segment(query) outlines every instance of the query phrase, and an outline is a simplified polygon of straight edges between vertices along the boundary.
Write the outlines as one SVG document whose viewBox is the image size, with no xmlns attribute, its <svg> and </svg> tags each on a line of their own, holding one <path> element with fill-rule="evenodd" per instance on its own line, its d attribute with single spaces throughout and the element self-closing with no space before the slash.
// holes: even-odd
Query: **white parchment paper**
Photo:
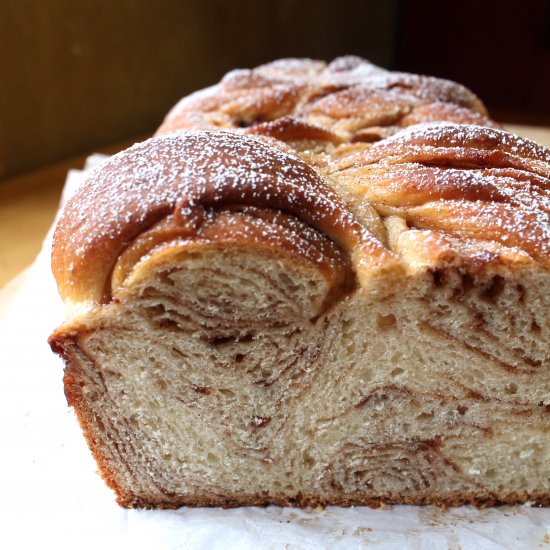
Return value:
<svg viewBox="0 0 550 550">
<path fill-rule="evenodd" d="M 49 252 L 51 239 L 49 235 L 23 286 L 0 319 L 0 466 L 0 548 L 41 548 L 156 549 L 349 549 L 370 547 L 384 549 L 550 549 L 550 510 L 520 506 L 481 510 L 471 507 L 443 510 L 432 507 L 399 506 L 378 510 L 361 507 L 303 511 L 289 508 L 193 509 L 184 508 L 174 511 L 124 510 L 115 503 L 113 494 L 104 484 L 81 434 L 72 410 L 68 409 L 63 393 L 61 360 L 52 354 L 46 341 L 49 334 L 62 320 L 63 311 L 49 267 Z M 67 179 L 65 199 L 82 180 L 82 171 L 71 171 Z M 100 155 L 89 158 L 88 167 L 101 160 Z"/>
</svg>

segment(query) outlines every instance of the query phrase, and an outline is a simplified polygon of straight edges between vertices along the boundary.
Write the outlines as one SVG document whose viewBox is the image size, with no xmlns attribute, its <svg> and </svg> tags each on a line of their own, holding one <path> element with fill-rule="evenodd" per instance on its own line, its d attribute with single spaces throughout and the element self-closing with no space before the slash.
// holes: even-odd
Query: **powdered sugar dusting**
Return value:
<svg viewBox="0 0 550 550">
<path fill-rule="evenodd" d="M 357 155 L 353 163 L 334 174 L 337 179 L 355 187 L 378 210 L 404 216 L 411 226 L 442 231 L 467 238 L 475 238 L 498 242 L 505 246 L 513 246 L 525 251 L 545 265 L 550 264 L 550 151 L 542 146 L 499 129 L 478 126 L 439 123 L 418 125 L 404 130 L 376 144 Z"/>
<path fill-rule="evenodd" d="M 451 201 L 441 203 L 438 207 L 443 217 L 439 220 L 436 216 L 434 221 L 444 226 L 446 231 L 471 238 L 479 237 L 489 240 L 493 240 L 506 246 L 517 247 L 528 252 L 531 256 L 547 264 L 550 257 L 550 227 L 548 214 L 530 205 L 521 204 L 518 206 L 505 203 L 473 201 Z"/>
<path fill-rule="evenodd" d="M 434 103 L 444 105 L 438 110 L 439 117 L 453 120 L 474 119 L 481 124 L 495 125 L 486 116 L 485 108 L 476 96 L 466 88 L 454 82 L 436 78 L 388 71 L 358 57 L 350 56 L 336 59 L 328 65 L 322 62 L 306 59 L 283 59 L 252 69 L 238 69 L 227 74 L 217 86 L 202 93 L 194 94 L 177 105 L 167 117 L 157 134 L 196 128 L 218 128 L 233 129 L 274 120 L 282 116 L 290 116 L 309 123 L 319 123 L 327 130 L 339 133 L 345 139 L 352 138 L 357 132 L 373 126 L 382 126 L 391 131 L 399 130 L 399 126 L 433 119 L 434 112 L 418 111 L 410 122 L 406 117 L 415 109 Z"/>
<path fill-rule="evenodd" d="M 69 201 L 58 226 L 54 242 L 54 258 L 70 258 L 70 265 L 64 264 L 64 277 L 81 279 L 83 275 L 93 277 L 109 272 L 121 251 L 142 232 L 163 218 L 175 212 L 182 218 L 196 207 L 223 207 L 229 205 L 250 205 L 281 210 L 291 213 L 324 232 L 345 249 L 350 251 L 361 242 L 368 242 L 375 248 L 384 249 L 357 221 L 341 199 L 312 168 L 296 157 L 282 152 L 254 138 L 226 132 L 190 132 L 151 139 L 116 155 L 94 170 L 78 193 Z"/>
<path fill-rule="evenodd" d="M 309 60 L 282 60 L 254 69 L 232 71 L 217 85 L 182 100 L 168 116 L 158 133 L 167 135 L 138 144 L 97 167 L 76 197 L 67 205 L 54 239 L 54 264 L 66 284 L 103 288 L 117 257 L 135 238 L 169 215 L 175 218 L 183 231 L 197 231 L 207 210 L 246 205 L 288 212 L 329 236 L 346 251 L 364 250 L 379 260 L 392 256 L 369 232 L 370 218 L 361 214 L 360 204 L 371 205 L 382 217 L 390 212 L 405 217 L 411 226 L 443 231 L 469 239 L 474 237 L 520 248 L 544 264 L 548 263 L 550 150 L 494 127 L 476 96 L 458 84 L 429 77 L 388 72 L 357 57 L 345 57 L 328 64 Z M 474 120 L 482 125 L 430 121 L 440 115 L 456 121 Z M 242 135 L 242 126 L 253 126 L 247 133 L 268 136 L 260 139 Z M 353 213 L 343 197 L 353 197 Z M 372 145 L 358 142 L 378 139 L 390 136 Z M 430 123 L 399 128 L 424 119 Z M 331 145 L 318 145 L 330 138 Z"/>
<path fill-rule="evenodd" d="M 430 123 L 420 124 L 407 128 L 389 137 L 381 143 L 374 145 L 380 147 L 392 147 L 398 144 L 414 144 L 419 146 L 452 147 L 466 147 L 470 146 L 480 149 L 488 149 L 505 151 L 521 157 L 538 160 L 550 164 L 550 150 L 541 145 L 501 129 L 469 124 L 457 124 L 449 122 Z"/>
</svg>

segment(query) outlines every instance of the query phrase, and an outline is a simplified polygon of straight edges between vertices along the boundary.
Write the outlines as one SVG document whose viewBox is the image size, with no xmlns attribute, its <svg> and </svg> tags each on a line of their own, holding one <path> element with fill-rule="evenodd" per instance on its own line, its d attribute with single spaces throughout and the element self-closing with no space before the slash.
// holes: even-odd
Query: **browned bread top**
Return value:
<svg viewBox="0 0 550 550">
<path fill-rule="evenodd" d="M 238 70 L 228 73 L 219 84 L 185 98 L 169 113 L 157 134 L 165 134 L 177 130 L 194 128 L 226 130 L 253 126 L 284 117 L 291 117 L 306 123 L 320 126 L 344 140 L 354 142 L 372 142 L 387 136 L 404 127 L 422 122 L 441 120 L 492 126 L 499 126 L 486 116 L 486 109 L 475 95 L 460 84 L 432 77 L 387 71 L 360 58 L 350 56 L 335 59 L 331 64 L 305 59 L 288 59 L 276 61 L 251 70 Z"/>
<path fill-rule="evenodd" d="M 328 170 L 332 177 L 342 185 L 355 201 L 367 201 L 383 216 L 401 216 L 409 228 L 426 229 L 479 243 L 486 254 L 488 242 L 520 250 L 547 267 L 550 265 L 550 232 L 549 217 L 550 151 L 544 147 L 504 131 L 485 127 L 439 123 L 416 126 L 338 160 Z"/>
<path fill-rule="evenodd" d="M 66 206 L 56 229 L 53 248 L 53 269 L 63 298 L 73 302 L 107 302 L 111 295 L 110 276 L 120 255 L 136 238 L 163 220 L 162 232 L 157 231 L 148 246 L 142 249 L 143 255 L 164 239 L 194 237 L 205 220 L 205 209 L 247 205 L 278 210 L 292 214 L 325 233 L 335 242 L 350 253 L 364 246 L 378 263 L 391 255 L 363 224 L 359 222 L 340 197 L 315 170 L 299 159 L 255 139 L 230 133 L 195 132 L 186 134 L 155 138 L 135 146 L 113 157 L 99 167 Z"/>
<path fill-rule="evenodd" d="M 357 58 L 342 58 L 328 65 L 311 60 L 284 60 L 249 71 L 232 72 L 221 84 L 183 100 L 167 118 L 159 133 L 177 129 L 184 131 L 154 138 L 118 154 L 96 169 L 63 212 L 54 237 L 53 268 L 62 297 L 71 304 L 108 302 L 134 265 L 154 248 L 174 239 L 199 238 L 211 211 L 248 206 L 285 212 L 323 232 L 350 256 L 360 283 L 366 286 L 381 273 L 390 285 L 405 272 L 446 264 L 461 265 L 472 271 L 534 262 L 549 267 L 549 216 L 550 150 L 494 127 L 478 99 L 461 85 L 430 78 L 389 73 Z M 377 142 L 357 137 L 370 123 L 366 111 L 380 113 L 379 92 L 389 101 L 408 105 L 397 117 L 376 121 L 389 136 Z M 426 123 L 399 129 L 429 112 L 447 116 L 452 122 Z M 330 118 L 310 118 L 314 104 L 331 99 L 333 107 L 322 112 Z M 222 128 L 230 131 L 187 131 L 187 127 Z M 477 125 L 453 123 L 476 120 Z M 332 264 L 325 255 L 319 263 Z M 354 109 L 344 112 L 350 100 Z M 246 117 L 248 128 L 239 128 Z M 239 232 L 246 243 L 246 229 Z"/>
</svg>

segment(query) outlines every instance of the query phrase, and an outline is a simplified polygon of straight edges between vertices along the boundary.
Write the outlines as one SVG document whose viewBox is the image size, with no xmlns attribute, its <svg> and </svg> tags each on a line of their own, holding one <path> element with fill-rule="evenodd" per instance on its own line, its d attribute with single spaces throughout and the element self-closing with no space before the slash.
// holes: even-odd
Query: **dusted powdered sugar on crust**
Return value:
<svg viewBox="0 0 550 550">
<path fill-rule="evenodd" d="M 502 130 L 478 126 L 439 123 L 419 125 L 406 129 L 348 158 L 334 169 L 332 176 L 350 188 L 356 196 L 368 201 L 382 215 L 401 215 L 411 227 L 441 231 L 458 236 L 497 242 L 505 246 L 519 248 L 547 267 L 550 261 L 550 151 L 542 146 Z"/>
<path fill-rule="evenodd" d="M 447 80 L 432 77 L 386 71 L 358 57 L 350 56 L 336 59 L 331 64 L 305 59 L 289 59 L 281 60 L 252 69 L 240 69 L 228 73 L 219 84 L 185 98 L 168 114 L 157 134 L 163 134 L 192 128 L 231 129 L 260 125 L 284 116 L 322 127 L 334 133 L 341 139 L 356 141 L 375 141 L 411 124 L 434 120 L 447 120 L 491 126 L 499 126 L 486 116 L 486 109 L 478 98 L 464 86 Z"/>
<path fill-rule="evenodd" d="M 218 208 L 233 205 L 248 205 L 275 209 L 293 214 L 325 233 L 351 254 L 360 244 L 369 247 L 373 255 L 391 256 L 366 228 L 357 221 L 345 203 L 315 171 L 301 160 L 254 138 L 231 133 L 191 132 L 185 134 L 153 138 L 116 155 L 95 169 L 82 187 L 68 203 L 59 222 L 54 237 L 53 257 L 54 271 L 63 294 L 73 300 L 100 301 L 108 298 L 106 284 L 117 257 L 138 235 L 168 215 L 172 214 L 184 233 L 193 229 L 194 208 Z"/>
<path fill-rule="evenodd" d="M 308 59 L 284 59 L 249 70 L 243 69 L 231 72 L 217 85 L 183 100 L 168 115 L 158 133 L 183 132 L 196 126 L 270 137 L 283 142 L 301 158 L 328 176 L 361 221 L 372 228 L 372 210 L 383 219 L 390 215 L 401 216 L 410 229 L 428 230 L 477 241 L 477 248 L 493 243 L 501 244 L 503 257 L 526 252 L 543 265 L 548 265 L 548 182 L 550 162 L 547 148 L 500 129 L 498 124 L 488 118 L 485 107 L 474 94 L 461 85 L 437 78 L 386 71 L 356 56 L 341 57 L 328 64 Z M 467 263 L 471 251 L 463 254 Z"/>
<path fill-rule="evenodd" d="M 473 94 L 460 85 L 427 77 L 390 73 L 356 57 L 341 58 L 328 65 L 310 60 L 283 60 L 251 70 L 239 70 L 229 73 L 220 84 L 181 100 L 159 131 L 161 135 L 114 156 L 94 171 L 79 194 L 68 204 L 55 235 L 53 267 L 63 296 L 73 301 L 96 302 L 110 299 L 109 276 L 119 254 L 140 234 L 170 214 L 183 232 L 195 223 L 198 208 L 220 208 L 230 205 L 246 205 L 276 209 L 292 214 L 325 233 L 355 258 L 355 268 L 364 275 L 371 269 L 395 263 L 395 251 L 389 243 L 382 221 L 389 216 L 401 217 L 409 230 L 427 230 L 476 241 L 476 249 L 485 248 L 484 243 L 500 243 L 505 257 L 524 252 L 545 266 L 549 261 L 548 178 L 550 174 L 550 153 L 546 148 L 497 128 L 482 113 L 486 111 Z M 450 120 L 417 124 L 400 129 L 392 115 L 386 121 L 390 126 L 365 129 L 365 123 L 386 108 L 406 121 L 451 114 Z M 426 99 L 411 118 L 411 97 Z M 458 124 L 452 119 L 458 112 L 467 121 L 477 124 Z M 188 127 L 219 128 L 224 132 L 192 130 Z M 462 253 L 466 264 L 473 253 L 470 246 Z M 258 120 L 260 110 L 268 122 Z"/>
<path fill-rule="evenodd" d="M 521 158 L 542 161 L 543 165 L 544 175 L 550 174 L 549 170 L 550 162 L 550 150 L 544 146 L 501 129 L 485 127 L 468 124 L 459 124 L 448 122 L 417 124 L 388 138 L 384 142 L 374 145 L 371 151 L 383 150 L 384 147 L 397 148 L 398 144 L 409 145 L 415 145 L 419 147 L 459 147 L 463 148 L 472 147 L 479 149 L 507 152 Z"/>
</svg>

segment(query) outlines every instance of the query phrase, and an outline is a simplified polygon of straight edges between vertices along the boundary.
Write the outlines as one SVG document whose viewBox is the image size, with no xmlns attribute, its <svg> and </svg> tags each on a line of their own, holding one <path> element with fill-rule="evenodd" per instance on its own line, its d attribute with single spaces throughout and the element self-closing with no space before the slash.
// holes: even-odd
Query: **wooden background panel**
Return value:
<svg viewBox="0 0 550 550">
<path fill-rule="evenodd" d="M 341 54 L 353 53 L 364 56 L 384 66 L 392 66 L 398 17 L 398 0 L 368 0 L 339 4 L 331 0 L 280 0 L 265 2 L 254 0 L 213 1 L 159 0 L 74 1 L 68 0 L 0 0 L 0 179 L 8 176 L 135 135 L 154 131 L 170 107 L 183 95 L 218 81 L 225 72 L 236 67 L 248 67 L 284 56 L 307 56 L 329 59 Z"/>
<path fill-rule="evenodd" d="M 401 0 L 401 20 L 396 59 L 400 69 L 418 73 L 431 74 L 461 82 L 480 96 L 489 108 L 491 115 L 498 120 L 550 126 L 550 0 L 519 0 L 515 2 L 504 2 L 500 0 L 461 0 L 457 2 L 445 2 L 441 0 Z"/>
</svg>

